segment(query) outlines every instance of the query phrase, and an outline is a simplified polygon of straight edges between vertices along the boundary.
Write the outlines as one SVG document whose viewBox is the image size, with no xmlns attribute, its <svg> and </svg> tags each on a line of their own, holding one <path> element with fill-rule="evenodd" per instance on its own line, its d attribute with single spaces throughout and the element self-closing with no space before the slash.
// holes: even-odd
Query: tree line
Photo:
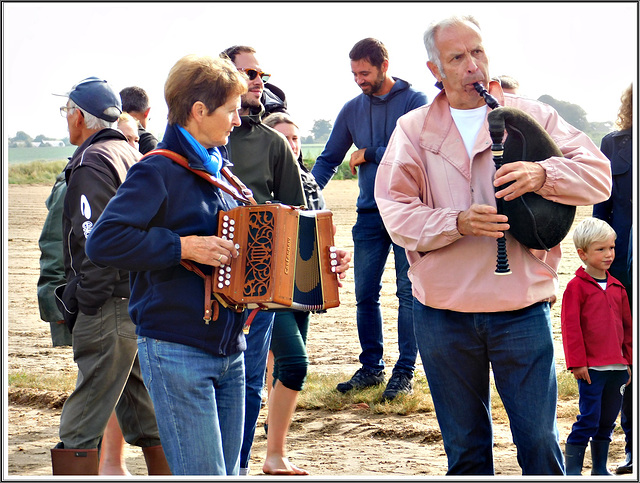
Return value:
<svg viewBox="0 0 640 483">
<path fill-rule="evenodd" d="M 549 95 L 541 95 L 538 100 L 552 106 L 560 115 L 564 119 L 573 126 L 589 135 L 598 146 L 603 136 L 610 132 L 613 126 L 613 122 L 588 122 L 586 118 L 586 112 L 579 105 L 556 99 Z M 302 138 L 302 144 L 324 144 L 328 139 L 332 129 L 333 125 L 331 120 L 321 119 L 316 119 L 308 136 Z M 16 147 L 20 146 L 29 147 L 36 145 L 41 145 L 42 141 L 51 140 L 55 140 L 42 134 L 33 138 L 23 131 L 18 131 L 17 135 L 9 139 L 9 147 Z M 62 140 L 66 146 L 70 145 L 68 136 Z"/>
</svg>

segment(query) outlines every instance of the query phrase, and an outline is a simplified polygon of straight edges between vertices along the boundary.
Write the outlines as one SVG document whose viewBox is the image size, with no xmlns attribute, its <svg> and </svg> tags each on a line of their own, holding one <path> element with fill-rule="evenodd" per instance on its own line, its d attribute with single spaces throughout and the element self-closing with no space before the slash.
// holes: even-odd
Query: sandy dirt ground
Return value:
<svg viewBox="0 0 640 483">
<path fill-rule="evenodd" d="M 295 413 L 288 442 L 290 460 L 319 478 L 349 476 L 361 479 L 415 477 L 442 477 L 446 472 L 447 462 L 434 412 L 415 413 L 407 416 L 373 414 L 367 407 L 355 406 L 340 411 L 300 410 Z M 3 325 L 5 337 L 4 363 L 8 373 L 24 372 L 51 375 L 62 372 L 77 373 L 70 348 L 52 348 L 48 325 L 39 319 L 36 293 L 39 253 L 37 241 L 46 214 L 45 201 L 51 186 L 32 185 L 24 186 L 10 185 L 9 189 L 8 246 L 8 314 Z M 9 403 L 5 406 L 3 468 L 5 477 L 51 476 L 50 449 L 58 442 L 57 432 L 62 404 L 67 394 L 12 388 L 5 382 Z M 357 357 L 360 351 L 356 330 L 353 274 L 351 270 L 341 291 L 341 306 L 313 318 L 308 343 L 312 372 L 350 374 L 358 368 Z M 336 244 L 352 251 L 351 228 L 355 221 L 355 202 L 358 192 L 356 181 L 331 181 L 324 193 L 338 226 Z M 385 324 L 385 360 L 390 368 L 397 358 L 396 309 L 393 257 L 389 257 L 383 281 L 382 305 Z M 506 417 L 494 417 L 495 474 L 509 476 L 521 475 Z M 562 447 L 577 413 L 577 400 L 559 401 L 558 421 Z M 262 476 L 261 469 L 266 450 L 266 437 L 261 427 L 266 411 L 262 411 L 254 445 L 251 465 L 253 475 Z M 560 295 L 579 264 L 569 237 L 565 241 L 565 257 L 560 268 Z M 143 457 L 138 448 L 127 447 L 126 461 L 133 475 L 147 475 Z M 552 311 L 558 371 L 564 369 L 558 302 Z M 618 428 L 611 446 L 609 464 L 610 468 L 623 459 L 624 436 Z M 590 208 L 580 208 L 577 219 L 590 214 Z M 590 456 L 586 453 L 584 475 L 590 471 Z M 424 374 L 419 360 L 418 373 Z"/>
</svg>

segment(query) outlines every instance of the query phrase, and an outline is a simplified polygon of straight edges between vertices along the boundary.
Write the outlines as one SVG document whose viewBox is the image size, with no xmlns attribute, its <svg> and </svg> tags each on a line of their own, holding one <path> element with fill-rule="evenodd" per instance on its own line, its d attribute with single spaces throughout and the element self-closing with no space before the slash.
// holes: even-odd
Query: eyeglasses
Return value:
<svg viewBox="0 0 640 483">
<path fill-rule="evenodd" d="M 271 75 L 255 69 L 249 68 L 247 69 L 238 69 L 246 73 L 249 79 L 249 80 L 253 81 L 257 76 L 260 76 L 261 80 L 265 83 L 270 79 Z"/>
<path fill-rule="evenodd" d="M 62 106 L 64 107 L 60 107 L 60 112 L 61 116 L 66 118 L 69 114 L 70 116 L 76 108 L 77 107 Z"/>
</svg>

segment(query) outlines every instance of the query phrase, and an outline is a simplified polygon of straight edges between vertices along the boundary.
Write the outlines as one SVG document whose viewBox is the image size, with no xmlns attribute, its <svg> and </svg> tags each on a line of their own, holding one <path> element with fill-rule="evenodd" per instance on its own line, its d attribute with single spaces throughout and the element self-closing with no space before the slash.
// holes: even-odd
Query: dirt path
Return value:
<svg viewBox="0 0 640 483">
<path fill-rule="evenodd" d="M 314 475 L 352 475 L 361 477 L 442 476 L 448 466 L 434 413 L 420 413 L 407 416 L 373 414 L 365 408 L 354 407 L 336 412 L 306 410 L 296 412 L 289 437 L 290 459 Z M 11 186 L 9 190 L 8 247 L 8 315 L 5 319 L 5 363 L 8 373 L 20 372 L 53 375 L 63 372 L 77 373 L 70 349 L 51 347 L 48 324 L 39 320 L 36 292 L 39 254 L 37 241 L 46 213 L 44 202 L 50 191 L 50 186 Z M 56 443 L 61 404 L 66 394 L 42 393 L 9 389 L 9 404 L 5 412 L 6 462 L 4 476 L 51 476 L 50 450 Z M 352 270 L 341 292 L 341 306 L 313 318 L 308 344 L 312 373 L 350 373 L 358 368 L 357 359 L 360 350 L 356 330 Z M 354 181 L 332 181 L 324 192 L 338 226 L 336 244 L 352 251 L 351 227 L 355 221 L 354 206 L 358 191 Z M 394 276 L 391 257 L 385 274 L 382 298 L 385 319 L 386 361 L 397 359 L 397 338 L 394 332 L 396 310 Z M 495 464 L 497 475 L 521 475 L 507 422 L 499 419 L 495 421 Z M 577 412 L 577 401 L 561 401 L 559 408 L 560 439 L 563 445 Z M 564 262 L 560 269 L 560 295 L 579 263 L 571 245 L 566 245 Z M 259 422 L 253 453 L 252 466 L 254 474 L 259 474 L 266 449 L 266 438 Z M 133 475 L 146 475 L 142 454 L 137 448 L 127 447 L 127 464 Z M 558 369 L 563 367 L 558 303 L 552 311 Z M 610 453 L 610 466 L 623 459 L 624 436 L 617 429 Z M 579 217 L 590 213 L 590 209 L 579 209 Z M 586 457 L 586 475 L 590 458 Z M 418 372 L 424 374 L 419 363 Z"/>
</svg>

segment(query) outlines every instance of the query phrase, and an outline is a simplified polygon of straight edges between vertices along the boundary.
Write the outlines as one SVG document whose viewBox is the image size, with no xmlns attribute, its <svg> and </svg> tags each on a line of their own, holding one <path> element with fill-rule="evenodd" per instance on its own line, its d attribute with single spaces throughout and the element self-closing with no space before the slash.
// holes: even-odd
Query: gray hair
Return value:
<svg viewBox="0 0 640 483">
<path fill-rule="evenodd" d="M 429 61 L 433 62 L 438 68 L 441 74 L 443 70 L 440 58 L 440 53 L 435 44 L 435 38 L 438 31 L 456 24 L 471 23 L 477 27 L 480 31 L 480 26 L 477 20 L 471 15 L 453 15 L 451 16 L 431 24 L 425 32 L 423 38 Z"/>
<path fill-rule="evenodd" d="M 603 242 L 613 235 L 614 239 L 618 236 L 617 235 L 614 229 L 605 221 L 592 217 L 588 217 L 581 221 L 574 230 L 573 237 L 574 244 L 577 249 L 587 250 L 592 243 L 597 242 Z"/>
<path fill-rule="evenodd" d="M 112 122 L 101 119 L 89 113 L 85 110 L 78 106 L 73 100 L 69 98 L 68 101 L 68 107 L 78 109 L 82 112 L 84 119 L 85 125 L 88 129 L 97 130 L 108 128 L 115 128 L 117 122 Z M 115 107 L 110 107 L 104 113 L 108 115 L 119 116 L 121 112 Z"/>
</svg>

